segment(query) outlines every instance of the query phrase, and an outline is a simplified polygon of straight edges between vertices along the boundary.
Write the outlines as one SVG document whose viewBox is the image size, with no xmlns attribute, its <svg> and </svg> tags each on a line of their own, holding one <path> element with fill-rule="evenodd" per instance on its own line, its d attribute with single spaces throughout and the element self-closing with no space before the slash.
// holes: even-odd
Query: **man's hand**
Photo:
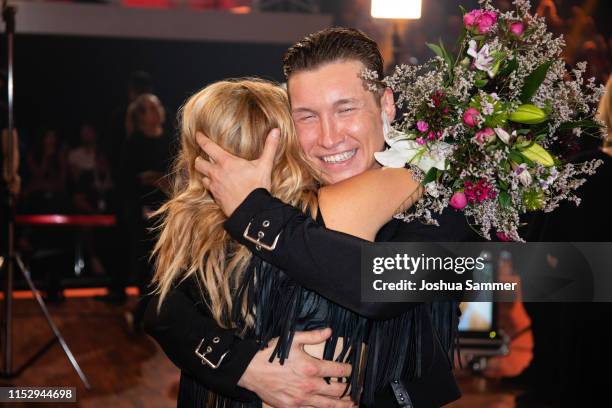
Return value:
<svg viewBox="0 0 612 408">
<path fill-rule="evenodd" d="M 303 350 L 303 344 L 322 344 L 331 334 L 331 329 L 296 332 L 292 344 L 288 359 L 282 365 L 277 361 L 269 362 L 270 352 L 275 346 L 277 338 L 270 342 L 267 348 L 258 352 L 249 365 L 238 383 L 242 387 L 250 390 L 257 394 L 264 402 L 274 407 L 293 408 L 306 406 L 321 408 L 347 408 L 357 406 L 347 397 L 340 399 L 348 384 L 336 382 L 326 383 L 323 377 L 349 377 L 351 372 L 351 365 L 318 359 L 310 355 Z"/>
<path fill-rule="evenodd" d="M 197 141 L 201 148 L 212 159 L 208 161 L 200 157 L 196 158 L 195 169 L 203 175 L 203 184 L 212 194 L 215 200 L 226 216 L 230 216 L 233 212 L 252 191 L 258 188 L 264 188 L 269 191 L 271 187 L 271 174 L 278 145 L 280 133 L 279 129 L 272 129 L 267 137 L 261 157 L 251 162 L 228 153 L 203 134 L 198 132 L 196 136 Z"/>
</svg>

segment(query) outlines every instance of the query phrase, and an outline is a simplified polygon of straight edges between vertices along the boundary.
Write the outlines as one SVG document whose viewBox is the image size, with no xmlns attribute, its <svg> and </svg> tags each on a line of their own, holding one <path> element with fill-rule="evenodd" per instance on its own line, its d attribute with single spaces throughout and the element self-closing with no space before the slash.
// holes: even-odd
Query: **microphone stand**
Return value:
<svg viewBox="0 0 612 408">
<path fill-rule="evenodd" d="M 26 267 L 20 257 L 15 251 L 14 233 L 15 225 L 15 207 L 16 201 L 13 193 L 7 188 L 8 192 L 7 196 L 9 213 L 7 229 L 1 233 L 7 233 L 7 260 L 1 263 L 0 268 L 6 271 L 6 285 L 4 289 L 4 324 L 2 328 L 3 348 L 3 363 L 1 376 L 5 378 L 16 378 L 29 366 L 39 358 L 58 340 L 64 352 L 87 390 L 91 389 L 90 383 L 80 367 L 58 328 L 53 321 L 42 297 L 32 281 L 30 272 Z M 13 308 L 14 274 L 15 264 L 21 272 L 51 329 L 54 334 L 53 338 L 31 357 L 17 370 L 13 370 L 12 352 L 13 354 Z M 8 55 L 7 62 L 8 66 L 7 73 L 8 107 L 8 142 L 7 163 L 11 178 L 13 175 L 15 159 L 14 154 L 16 139 L 14 135 L 14 117 L 13 106 L 14 102 L 13 83 L 13 59 L 15 27 L 15 18 L 16 10 L 14 6 L 7 4 L 7 0 L 2 1 L 2 16 L 6 27 L 7 49 Z"/>
</svg>

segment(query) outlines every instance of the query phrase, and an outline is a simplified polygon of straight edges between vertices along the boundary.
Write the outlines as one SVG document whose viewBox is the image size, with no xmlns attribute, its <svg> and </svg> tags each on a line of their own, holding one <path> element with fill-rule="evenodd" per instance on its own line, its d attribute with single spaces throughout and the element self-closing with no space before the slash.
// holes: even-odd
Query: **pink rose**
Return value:
<svg viewBox="0 0 612 408">
<path fill-rule="evenodd" d="M 492 141 L 496 138 L 496 135 L 494 130 L 490 128 L 487 128 L 478 132 L 477 132 L 474 138 L 478 144 L 484 145 Z"/>
<path fill-rule="evenodd" d="M 478 33 L 483 34 L 488 33 L 491 29 L 497 22 L 497 13 L 490 11 L 485 11 L 477 9 L 471 11 L 463 16 L 463 21 L 465 26 L 469 29 L 473 30 L 477 28 Z"/>
<path fill-rule="evenodd" d="M 497 13 L 490 11 L 484 11 L 477 20 L 478 28 L 480 34 L 484 34 L 489 32 L 493 26 L 497 23 Z"/>
<path fill-rule="evenodd" d="M 515 22 L 510 25 L 510 30 L 515 36 L 519 37 L 523 34 L 524 30 L 524 24 L 521 22 Z"/>
<path fill-rule="evenodd" d="M 468 13 L 465 14 L 463 18 L 464 24 L 465 26 L 469 28 L 473 27 L 476 23 L 479 17 L 481 16 L 482 12 L 481 10 L 473 10 Z"/>
<path fill-rule="evenodd" d="M 453 195 L 450 200 L 449 203 L 453 208 L 460 210 L 466 207 L 467 203 L 467 199 L 464 193 L 458 191 L 453 194 Z"/>
<path fill-rule="evenodd" d="M 420 137 L 416 139 L 416 141 L 419 145 L 423 145 L 427 142 L 422 138 L 424 137 Z"/>
<path fill-rule="evenodd" d="M 417 123 L 417 129 L 421 132 L 427 132 L 427 131 L 429 128 L 428 124 L 425 122 L 421 120 L 420 119 Z"/>
<path fill-rule="evenodd" d="M 472 128 L 476 126 L 478 119 L 478 118 L 480 114 L 478 110 L 474 108 L 469 108 L 464 112 L 463 117 L 463 121 L 467 126 L 472 127 Z"/>
</svg>

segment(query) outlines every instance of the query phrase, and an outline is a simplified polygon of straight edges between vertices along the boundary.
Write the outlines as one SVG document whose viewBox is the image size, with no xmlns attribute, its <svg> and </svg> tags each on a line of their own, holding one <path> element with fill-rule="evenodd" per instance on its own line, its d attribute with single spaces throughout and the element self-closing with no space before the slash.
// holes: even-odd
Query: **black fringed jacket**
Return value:
<svg viewBox="0 0 612 408">
<path fill-rule="evenodd" d="M 259 258 L 284 270 L 291 279 L 304 290 L 318 292 L 320 298 L 328 300 L 368 319 L 368 358 L 365 391 L 376 389 L 375 395 L 362 395 L 362 405 L 377 407 L 412 406 L 418 408 L 439 407 L 458 398 L 460 394 L 452 374 L 450 359 L 456 327 L 456 304 L 438 302 L 431 304 L 399 303 L 368 303 L 360 301 L 360 248 L 364 241 L 348 235 L 328 230 L 295 209 L 270 196 L 264 189 L 258 189 L 251 193 L 226 223 L 225 227 L 234 238 L 250 248 Z M 259 348 L 259 340 L 265 339 L 261 332 L 240 339 L 234 331 L 221 329 L 210 316 L 191 286 L 186 282 L 173 290 L 163 304 L 160 315 L 156 313 L 156 299 L 150 304 L 145 321 L 146 331 L 155 338 L 172 361 L 182 370 L 179 403 L 179 407 L 195 407 L 212 398 L 213 392 L 224 397 L 217 400 L 217 406 L 241 406 L 230 401 L 244 401 L 246 406 L 257 406 L 257 396 L 237 386 L 237 382 Z M 449 209 L 439 219 L 440 227 L 391 220 L 378 234 L 377 241 L 445 242 L 480 240 L 469 227 L 461 214 Z M 193 351 L 202 341 L 213 350 L 207 356 L 213 363 L 229 350 L 221 365 L 215 369 L 203 364 Z M 263 245 L 258 245 L 244 237 L 245 231 L 250 224 L 247 236 L 257 237 L 259 231 L 264 232 Z M 377 356 L 385 357 L 383 363 L 369 360 Z M 267 335 L 283 335 L 277 327 Z M 394 356 L 405 356 L 397 362 L 392 360 Z M 288 348 L 288 342 L 279 342 L 281 347 Z M 276 350 L 277 355 L 282 358 L 282 350 Z"/>
</svg>

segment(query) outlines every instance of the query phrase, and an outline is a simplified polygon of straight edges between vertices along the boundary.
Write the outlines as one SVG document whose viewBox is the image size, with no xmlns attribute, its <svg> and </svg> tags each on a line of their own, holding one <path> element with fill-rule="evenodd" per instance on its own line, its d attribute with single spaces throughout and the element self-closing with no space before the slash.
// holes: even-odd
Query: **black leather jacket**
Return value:
<svg viewBox="0 0 612 408">
<path fill-rule="evenodd" d="M 406 401 L 394 394 L 404 393 L 415 408 L 439 407 L 459 398 L 460 394 L 454 378 L 447 350 L 433 326 L 429 308 L 413 303 L 370 303 L 361 301 L 360 281 L 356 276 L 360 268 L 360 253 L 363 240 L 325 228 L 296 209 L 274 198 L 265 190 L 259 189 L 252 192 L 226 222 L 225 227 L 232 237 L 246 246 L 257 256 L 281 269 L 299 284 L 343 306 L 372 320 L 381 321 L 395 318 L 418 309 L 418 320 L 423 334 L 420 361 L 422 368 L 419 378 L 402 380 L 399 388 L 387 387 L 376 395 L 374 407 L 397 407 Z M 239 338 L 233 331 L 221 329 L 208 313 L 183 285 L 174 289 L 162 306 L 160 315 L 156 312 L 157 300 L 151 302 L 145 318 L 145 329 L 161 346 L 169 357 L 182 371 L 179 405 L 188 407 L 190 398 L 185 397 L 194 390 L 188 383 L 198 382 L 213 391 L 236 400 L 251 401 L 256 400 L 256 395 L 236 385 L 259 347 L 254 338 Z M 441 227 L 425 225 L 415 222 L 409 224 L 396 220 L 391 221 L 378 232 L 377 241 L 431 242 L 480 241 L 479 237 L 470 229 L 461 213 L 448 208 L 438 219 Z M 207 355 L 214 363 L 228 350 L 229 352 L 216 370 L 203 363 L 193 352 L 203 338 L 213 351 Z M 265 234 L 257 241 L 260 231 Z M 219 339 L 215 344 L 210 341 L 214 338 Z"/>
</svg>

